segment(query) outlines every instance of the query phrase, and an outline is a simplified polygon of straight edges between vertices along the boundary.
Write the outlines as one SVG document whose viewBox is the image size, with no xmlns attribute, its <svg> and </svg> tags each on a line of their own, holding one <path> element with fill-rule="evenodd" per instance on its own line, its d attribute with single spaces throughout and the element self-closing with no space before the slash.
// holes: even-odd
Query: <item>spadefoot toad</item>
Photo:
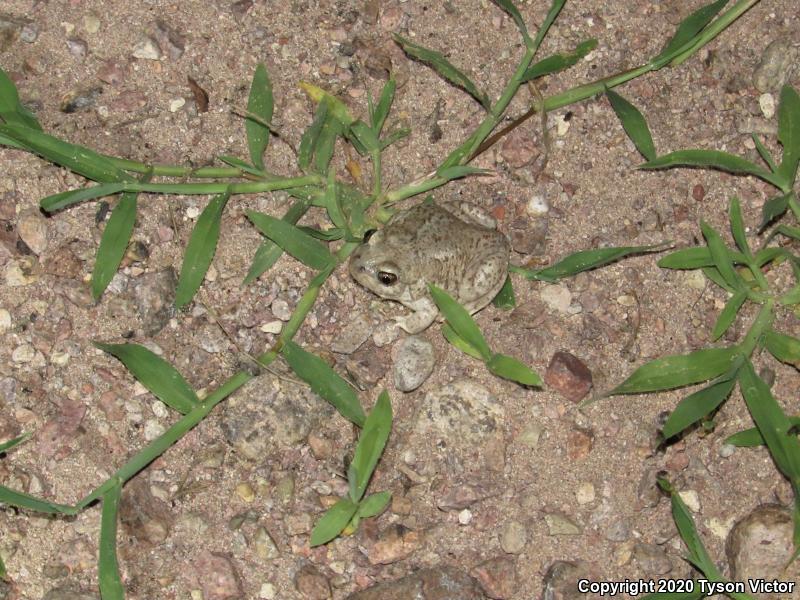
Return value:
<svg viewBox="0 0 800 600">
<path fill-rule="evenodd" d="M 348 269 L 356 281 L 379 296 L 399 302 L 414 312 L 396 319 L 398 325 L 411 334 L 420 332 L 433 323 L 439 313 L 429 293 L 427 285 L 431 283 L 444 289 L 471 313 L 475 313 L 488 304 L 500 290 L 506 280 L 509 255 L 509 243 L 503 234 L 496 230 L 494 220 L 467 202 L 458 205 L 424 203 L 395 214 L 382 229 L 373 233 L 351 256 Z"/>
</svg>

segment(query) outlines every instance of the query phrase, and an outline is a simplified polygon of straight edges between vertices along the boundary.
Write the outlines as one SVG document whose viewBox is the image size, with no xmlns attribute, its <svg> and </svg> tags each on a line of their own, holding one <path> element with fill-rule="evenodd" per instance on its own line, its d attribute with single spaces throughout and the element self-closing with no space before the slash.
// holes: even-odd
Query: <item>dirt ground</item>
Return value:
<svg viewBox="0 0 800 600">
<path fill-rule="evenodd" d="M 737 390 L 716 417 L 716 427 L 658 451 L 655 437 L 662 418 L 686 392 L 606 398 L 581 409 L 550 388 L 528 389 L 497 378 L 444 341 L 437 323 L 421 335 L 435 348 L 436 368 L 420 388 L 406 394 L 394 388 L 393 366 L 399 343 L 369 336 L 359 349 L 332 350 L 356 317 L 377 331 L 394 308 L 358 287 L 342 268 L 328 282 L 297 340 L 361 383 L 363 403 L 370 407 L 382 389 L 390 391 L 395 417 L 393 433 L 370 489 L 393 491 L 392 505 L 355 534 L 319 548 L 309 549 L 309 530 L 334 497 L 347 491 L 342 475 L 356 436 L 349 425 L 288 376 L 282 364 L 233 397 L 128 485 L 118 548 L 128 598 L 337 598 L 426 569 L 453 568 L 479 579 L 488 598 L 539 599 L 558 576 L 551 567 L 570 560 L 593 581 L 690 577 L 666 498 L 652 494 L 655 473 L 662 470 L 683 490 L 712 559 L 729 574 L 724 543 L 734 522 L 764 503 L 791 504 L 792 492 L 763 449 L 729 449 L 723 439 L 752 423 Z M 432 170 L 479 122 L 483 110 L 473 99 L 400 51 L 390 36 L 395 31 L 444 53 L 495 99 L 523 53 L 515 24 L 488 0 L 434 2 L 378 0 L 163 2 L 5 0 L 0 61 L 47 132 L 105 153 L 152 163 L 210 165 L 221 154 L 247 157 L 241 110 L 257 63 L 265 63 L 274 87 L 276 131 L 265 160 L 270 171 L 297 174 L 293 152 L 314 110 L 297 83 L 306 80 L 339 95 L 357 116 L 366 114 L 367 92 L 377 98 L 389 66 L 400 83 L 387 127 L 409 126 L 413 134 L 384 153 L 385 186 L 396 187 Z M 84 184 L 80 178 L 23 152 L 0 149 L 0 269 L 0 390 L 0 442 L 27 430 L 34 438 L 0 460 L 0 483 L 65 504 L 80 499 L 177 418 L 90 341 L 145 343 L 175 365 L 197 390 L 211 390 L 242 366 L 241 353 L 262 353 L 306 287 L 312 272 L 287 256 L 252 286 L 240 286 L 260 238 L 243 214 L 250 207 L 279 216 L 289 204 L 285 195 L 237 196 L 228 204 L 214 266 L 192 306 L 177 315 L 161 307 L 204 197 L 141 196 L 134 247 L 99 304 L 86 291 L 102 229 L 95 201 L 43 218 L 36 209 L 42 197 Z M 738 196 L 751 234 L 772 189 L 756 179 L 700 170 L 635 171 L 641 160 L 604 97 L 556 110 L 549 118 L 551 145 L 545 164 L 537 118 L 476 161 L 495 175 L 462 180 L 435 192 L 436 197 L 462 196 L 492 212 L 512 241 L 514 264 L 547 264 L 581 249 L 674 241 L 677 246 L 694 245 L 703 219 L 727 235 L 727 201 Z M 555 351 L 568 350 L 592 370 L 594 393 L 610 389 L 646 360 L 703 347 L 726 296 L 696 274 L 661 270 L 654 256 L 639 256 L 550 286 L 515 278 L 516 310 L 484 309 L 476 317 L 493 349 L 513 355 L 544 374 Z M 758 160 L 749 132 L 757 131 L 777 155 L 776 124 L 752 76 L 770 42 L 781 37 L 799 43 L 800 19 L 793 0 L 763 0 L 686 64 L 636 79 L 618 90 L 645 113 L 660 153 L 687 147 L 716 148 Z M 569 1 L 542 46 L 540 57 L 596 37 L 598 48 L 571 70 L 547 79 L 540 89 L 545 96 L 636 66 L 656 54 L 682 18 L 700 1 Z M 51 519 L 6 507 L 0 514 L 0 552 L 9 573 L 0 598 L 98 598 L 96 564 L 100 511 L 96 505 L 72 519 Z M 494 430 L 460 437 L 423 426 L 447 396 L 479 398 L 492 412 Z M 775 371 L 774 393 L 789 414 L 800 413 L 800 379 L 794 370 L 760 355 L 755 364 Z M 531 30 L 544 19 L 548 2 L 517 2 Z M 754 313 L 745 311 L 723 342 L 743 336 Z M 795 336 L 800 328 L 793 314 L 780 314 L 778 327 Z M 196 101 L 187 76 L 208 93 L 208 110 Z M 531 98 L 523 89 L 508 112 L 524 113 Z M 348 180 L 342 144 L 338 147 L 337 176 Z M 311 212 L 303 224 L 324 224 L 323 212 Z M 542 196 L 550 206 L 545 215 L 533 215 Z M 452 497 L 471 483 L 475 498 Z"/>
</svg>

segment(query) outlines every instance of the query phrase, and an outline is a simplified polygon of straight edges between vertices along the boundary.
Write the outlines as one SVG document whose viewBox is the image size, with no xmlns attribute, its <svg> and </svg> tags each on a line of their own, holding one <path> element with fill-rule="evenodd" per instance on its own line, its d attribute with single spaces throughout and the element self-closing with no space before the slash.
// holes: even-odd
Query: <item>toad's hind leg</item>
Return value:
<svg viewBox="0 0 800 600">
<path fill-rule="evenodd" d="M 504 284 L 507 274 L 508 257 L 501 254 L 494 255 L 476 260 L 468 267 L 466 275 L 459 286 L 459 300 L 471 314 L 478 311 L 492 301 Z"/>
</svg>

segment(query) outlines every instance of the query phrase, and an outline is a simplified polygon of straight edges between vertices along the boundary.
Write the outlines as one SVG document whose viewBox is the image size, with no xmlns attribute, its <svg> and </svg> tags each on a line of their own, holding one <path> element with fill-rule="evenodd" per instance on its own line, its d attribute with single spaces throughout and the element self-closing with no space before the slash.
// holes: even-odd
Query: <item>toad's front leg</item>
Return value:
<svg viewBox="0 0 800 600">
<path fill-rule="evenodd" d="M 407 315 L 399 316 L 394 318 L 398 326 L 410 334 L 416 334 L 421 332 L 431 325 L 438 315 L 438 309 L 436 305 L 430 297 L 424 297 L 409 303 L 403 303 L 414 312 Z"/>
</svg>

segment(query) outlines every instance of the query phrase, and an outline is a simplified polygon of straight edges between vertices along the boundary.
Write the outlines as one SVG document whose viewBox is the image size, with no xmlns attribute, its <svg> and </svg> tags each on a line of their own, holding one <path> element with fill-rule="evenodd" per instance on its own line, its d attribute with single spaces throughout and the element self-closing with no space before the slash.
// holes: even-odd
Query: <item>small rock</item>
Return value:
<svg viewBox="0 0 800 600">
<path fill-rule="evenodd" d="M 699 513 L 700 509 L 700 503 L 698 493 L 694 490 L 683 490 L 679 492 L 679 496 L 690 510 L 695 513 Z"/>
<path fill-rule="evenodd" d="M 800 46 L 796 45 L 788 36 L 787 38 L 777 38 L 770 43 L 765 50 L 761 60 L 754 72 L 754 85 L 761 92 L 777 92 L 789 81 L 793 78 L 800 68 Z"/>
<path fill-rule="evenodd" d="M 47 235 L 48 223 L 38 210 L 30 210 L 20 214 L 17 225 L 17 231 L 19 236 L 33 253 L 38 256 L 46 250 L 48 242 Z"/>
<path fill-rule="evenodd" d="M 791 511 L 779 505 L 773 504 L 766 504 L 756 508 L 736 523 L 731 530 L 726 541 L 726 554 L 731 571 L 731 581 L 745 581 L 749 578 L 763 578 L 768 580 L 791 581 L 798 582 L 795 588 L 795 593 L 800 587 L 800 571 L 796 563 L 792 563 L 788 571 L 783 571 L 793 553 L 793 524 Z M 758 598 L 769 599 L 788 598 L 789 594 L 761 594 Z"/>
<path fill-rule="evenodd" d="M 147 273 L 136 279 L 132 294 L 138 315 L 141 321 L 142 328 L 146 336 L 153 337 L 162 329 L 175 314 L 174 301 L 177 280 L 174 270 L 170 267 L 162 271 Z"/>
<path fill-rule="evenodd" d="M 362 346 L 347 358 L 345 365 L 346 370 L 351 377 L 358 388 L 362 390 L 366 390 L 372 387 L 380 380 L 384 377 L 388 368 L 388 351 L 384 348 L 376 348 L 371 343 Z"/>
<path fill-rule="evenodd" d="M 549 213 L 550 207 L 545 195 L 541 193 L 533 193 L 526 204 L 526 210 L 527 214 L 534 218 L 540 218 Z"/>
<path fill-rule="evenodd" d="M 373 324 L 370 318 L 364 313 L 358 313 L 346 324 L 334 339 L 331 346 L 331 351 L 343 354 L 350 354 L 356 350 L 370 337 L 373 328 Z M 275 304 L 276 300 L 273 304 L 273 314 Z"/>
<path fill-rule="evenodd" d="M 201 587 L 204 600 L 232 600 L 244 597 L 244 593 L 240 577 L 231 558 L 221 553 L 214 553 L 204 550 L 194 564 L 193 573 L 197 584 Z"/>
<path fill-rule="evenodd" d="M 102 87 L 93 87 L 91 88 L 74 90 L 65 95 L 61 101 L 60 110 L 65 113 L 70 114 L 92 108 L 96 103 L 97 99 L 102 93 Z"/>
<path fill-rule="evenodd" d="M 644 573 L 651 576 L 664 575 L 672 571 L 673 567 L 671 561 L 662 547 L 656 545 L 643 543 L 639 542 L 634 546 L 633 557 Z"/>
<path fill-rule="evenodd" d="M 408 392 L 418 388 L 432 373 L 435 362 L 434 352 L 432 344 L 420 336 L 409 336 L 402 340 L 396 347 L 393 369 L 394 384 L 399 391 Z"/>
<path fill-rule="evenodd" d="M 81 62 L 85 59 L 88 52 L 88 45 L 86 41 L 80 38 L 68 38 L 66 43 L 69 53 L 77 60 Z"/>
<path fill-rule="evenodd" d="M 0 334 L 3 334 L 10 330 L 12 325 L 12 320 L 10 312 L 6 309 L 0 307 Z"/>
<path fill-rule="evenodd" d="M 127 484 L 124 489 L 120 506 L 120 523 L 126 533 L 144 547 L 149 547 L 163 543 L 169 535 L 173 517 L 166 502 L 154 496 L 151 488 L 144 478 L 136 478 Z"/>
<path fill-rule="evenodd" d="M 312 565 L 305 565 L 296 573 L 294 579 L 295 587 L 302 595 L 302 597 L 311 600 L 326 600 L 331 597 L 331 593 L 330 584 L 323 574 L 317 568 Z"/>
<path fill-rule="evenodd" d="M 417 550 L 422 542 L 420 534 L 399 524 L 393 524 L 379 533 L 377 538 L 368 540 L 365 544 L 366 556 L 371 565 L 384 564 L 390 564 L 407 558 Z"/>
<path fill-rule="evenodd" d="M 158 19 L 154 24 L 154 36 L 162 52 L 164 52 L 169 56 L 171 60 L 178 60 L 183 54 L 185 50 L 185 38 L 162 20 Z"/>
<path fill-rule="evenodd" d="M 772 94 L 767 92 L 763 94 L 759 97 L 759 105 L 763 114 L 765 118 L 770 119 L 775 115 L 776 107 L 776 103 L 775 98 Z"/>
<path fill-rule="evenodd" d="M 19 35 L 22 42 L 27 43 L 34 43 L 38 39 L 39 33 L 39 26 L 35 23 L 28 23 L 23 25 L 20 31 Z"/>
<path fill-rule="evenodd" d="M 581 529 L 575 522 L 565 515 L 561 513 L 556 512 L 554 513 L 549 513 L 544 516 L 546 523 L 548 527 L 548 531 L 551 536 L 565 535 L 580 535 Z"/>
<path fill-rule="evenodd" d="M 705 197 L 706 192 L 704 186 L 698 183 L 693 186 L 692 191 L 692 198 L 698 202 L 702 201 Z"/>
<path fill-rule="evenodd" d="M 146 60 L 160 60 L 162 56 L 162 53 L 156 41 L 150 37 L 144 37 L 133 47 L 132 55 L 134 58 Z"/>
<path fill-rule="evenodd" d="M 504 161 L 513 168 L 518 169 L 531 163 L 540 155 L 540 151 L 536 136 L 526 129 L 522 128 L 517 128 L 507 135 L 500 149 L 500 154 Z"/>
<path fill-rule="evenodd" d="M 280 556 L 280 552 L 275 542 L 267 530 L 263 527 L 259 527 L 255 533 L 253 541 L 256 554 L 263 560 L 270 560 Z"/>
<path fill-rule="evenodd" d="M 593 384 L 592 373 L 584 363 L 577 357 L 565 351 L 558 351 L 552 357 L 544 377 L 545 382 L 568 400 L 577 403 L 587 395 Z"/>
<path fill-rule="evenodd" d="M 75 278 L 82 272 L 83 264 L 68 245 L 62 245 L 46 258 L 43 266 L 45 273 L 58 277 Z"/>
<path fill-rule="evenodd" d="M 126 69 L 114 60 L 109 59 L 100 66 L 97 72 L 97 76 L 100 81 L 115 86 L 120 85 L 125 79 Z"/>
<path fill-rule="evenodd" d="M 292 312 L 287 301 L 283 299 L 279 298 L 273 301 L 271 305 L 271 310 L 273 315 L 278 319 L 285 322 L 289 320 L 291 316 Z"/>
<path fill-rule="evenodd" d="M 591 451 L 593 447 L 594 433 L 590 430 L 575 427 L 568 433 L 567 446 L 567 454 L 570 459 L 574 461 L 585 459 Z"/>
<path fill-rule="evenodd" d="M 473 514 L 469 509 L 465 508 L 459 512 L 458 517 L 458 521 L 460 525 L 467 525 L 472 522 Z"/>
<path fill-rule="evenodd" d="M 544 253 L 546 248 L 547 235 L 549 230 L 549 219 L 547 215 L 536 218 L 530 218 L 520 217 L 513 220 L 508 226 L 508 235 L 512 246 L 515 251 L 523 254 L 536 256 Z"/>
<path fill-rule="evenodd" d="M 628 521 L 624 519 L 616 519 L 605 528 L 603 532 L 604 537 L 610 541 L 615 542 L 622 542 L 628 539 L 630 535 L 630 527 Z"/>
<path fill-rule="evenodd" d="M 488 560 L 478 565 L 471 570 L 470 574 L 478 581 L 484 592 L 490 599 L 502 600 L 511 598 L 517 590 L 517 578 L 515 562 L 511 557 L 500 556 Z"/>
<path fill-rule="evenodd" d="M 572 302 L 572 294 L 567 286 L 560 284 L 553 284 L 551 285 L 545 285 L 540 292 L 540 298 L 550 308 L 558 312 L 565 313 L 569 313 L 569 309 Z"/>
<path fill-rule="evenodd" d="M 85 31 L 90 34 L 96 34 L 100 29 L 101 25 L 101 21 L 96 15 L 92 14 L 86 14 L 83 19 L 83 26 Z"/>
<path fill-rule="evenodd" d="M 518 521 L 512 520 L 504 524 L 500 533 L 500 543 L 503 550 L 509 554 L 520 554 L 523 550 L 527 541 L 527 531 L 524 525 Z"/>
<path fill-rule="evenodd" d="M 436 600 L 485 600 L 478 583 L 465 572 L 451 566 L 443 566 L 435 568 L 422 569 L 397 580 L 378 584 L 368 589 L 351 594 L 346 600 L 409 600 L 413 599 Z"/>
<path fill-rule="evenodd" d="M 583 482 L 578 488 L 575 494 L 576 496 L 576 500 L 580 505 L 584 505 L 592 503 L 595 499 L 595 489 L 594 485 L 588 482 Z"/>
<path fill-rule="evenodd" d="M 546 600 L 582 600 L 590 598 L 588 593 L 579 593 L 578 588 L 578 581 L 583 580 L 597 580 L 598 578 L 589 573 L 588 567 L 584 562 L 556 561 L 550 565 L 543 579 L 543 592 L 541 597 Z"/>
<path fill-rule="evenodd" d="M 23 344 L 16 347 L 12 352 L 11 356 L 12 362 L 19 364 L 30 363 L 35 358 L 36 352 L 35 348 L 29 344 Z"/>
</svg>

